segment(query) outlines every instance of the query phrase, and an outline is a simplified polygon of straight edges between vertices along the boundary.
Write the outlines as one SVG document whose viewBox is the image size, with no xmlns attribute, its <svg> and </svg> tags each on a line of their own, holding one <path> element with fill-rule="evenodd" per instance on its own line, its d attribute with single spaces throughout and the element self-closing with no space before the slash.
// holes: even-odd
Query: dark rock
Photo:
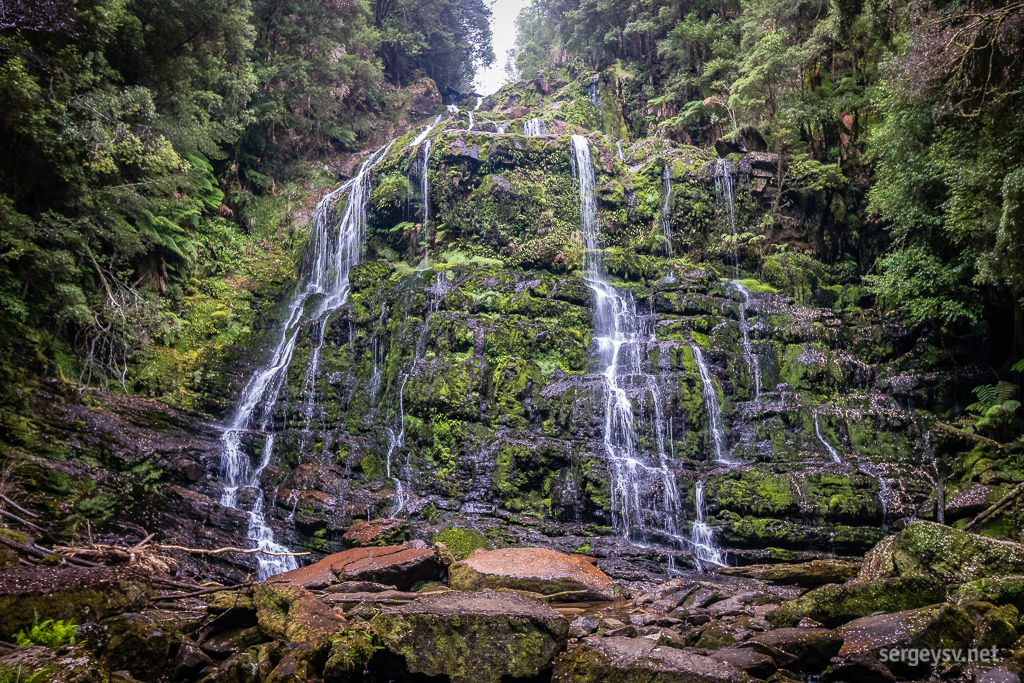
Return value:
<svg viewBox="0 0 1024 683">
<path fill-rule="evenodd" d="M 47 674 L 42 679 L 49 683 L 107 683 L 109 677 L 92 654 L 81 647 L 54 649 L 39 646 L 19 648 L 11 651 L 0 651 L 0 671 L 16 672 L 20 670 L 27 674 L 47 670 Z M 9 680 L 18 681 L 17 677 L 13 677 Z"/>
<path fill-rule="evenodd" d="M 222 659 L 234 653 L 243 651 L 249 647 L 262 641 L 264 637 L 261 631 L 256 627 L 249 628 L 235 628 L 213 634 L 203 641 L 200 649 L 207 654 Z"/>
<path fill-rule="evenodd" d="M 716 569 L 718 573 L 761 580 L 781 584 L 789 584 L 810 588 L 832 583 L 839 583 L 857 575 L 863 563 L 831 559 L 819 559 L 807 563 L 793 564 L 752 565 L 739 567 L 728 567 Z"/>
<path fill-rule="evenodd" d="M 659 645 L 656 641 L 646 638 L 595 638 L 588 638 L 583 644 L 556 659 L 552 679 L 553 683 L 573 683 L 579 681 L 600 681 L 604 683 L 631 683 L 635 681 L 656 681 L 660 683 L 747 683 L 753 680 L 745 673 L 730 664 L 697 654 Z"/>
<path fill-rule="evenodd" d="M 446 675 L 455 683 L 497 683 L 504 677 L 532 677 L 549 667 L 555 656 L 565 648 L 569 627 L 565 619 L 548 606 L 516 594 L 489 592 L 466 593 L 451 591 L 429 594 L 409 604 L 383 608 L 371 623 L 389 652 L 403 659 L 409 672 L 437 676 Z"/>
<path fill-rule="evenodd" d="M 708 654 L 710 658 L 723 662 L 743 671 L 756 678 L 769 678 L 778 668 L 772 657 L 750 648 L 744 648 L 728 647 Z"/>
<path fill-rule="evenodd" d="M 268 582 L 254 586 L 253 601 L 257 610 L 257 620 L 260 631 L 269 639 L 277 639 L 289 642 L 303 642 L 325 635 L 334 635 L 345 630 L 345 620 L 337 614 L 322 600 L 306 590 L 289 585 Z"/>
<path fill-rule="evenodd" d="M 192 680 L 204 667 L 213 665 L 213 660 L 208 656 L 189 638 L 183 637 L 179 646 L 173 665 L 174 677 L 179 680 L 184 679 Z"/>
<path fill-rule="evenodd" d="M 833 658 L 831 665 L 831 671 L 826 677 L 826 681 L 841 681 L 845 683 L 881 683 L 894 681 L 895 677 L 890 670 L 871 653 L 856 653 Z"/>
<path fill-rule="evenodd" d="M 824 629 L 781 628 L 757 634 L 751 638 L 751 642 L 767 645 L 781 650 L 797 659 L 793 666 L 801 671 L 814 672 L 821 671 L 827 667 L 830 659 L 840 652 L 843 642 L 843 637 L 835 631 Z"/>
<path fill-rule="evenodd" d="M 126 567 L 109 567 L 89 568 L 76 566 L 63 568 L 19 567 L 0 570 L 0 639 L 11 640 L 18 631 L 31 626 L 37 614 L 39 619 L 70 620 L 81 623 L 127 612 L 138 612 L 149 604 L 150 588 L 141 574 Z"/>
</svg>

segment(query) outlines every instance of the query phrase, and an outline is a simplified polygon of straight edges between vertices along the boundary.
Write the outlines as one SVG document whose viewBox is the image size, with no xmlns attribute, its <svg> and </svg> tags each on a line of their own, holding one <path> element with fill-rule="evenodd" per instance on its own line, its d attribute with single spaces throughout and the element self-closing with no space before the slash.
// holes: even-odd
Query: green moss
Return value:
<svg viewBox="0 0 1024 683">
<path fill-rule="evenodd" d="M 493 547 L 486 537 L 482 534 L 475 530 L 457 527 L 450 527 L 439 532 L 433 537 L 433 542 L 441 542 L 451 551 L 456 560 L 461 560 L 471 555 L 474 550 L 481 549 L 489 550 Z"/>
</svg>

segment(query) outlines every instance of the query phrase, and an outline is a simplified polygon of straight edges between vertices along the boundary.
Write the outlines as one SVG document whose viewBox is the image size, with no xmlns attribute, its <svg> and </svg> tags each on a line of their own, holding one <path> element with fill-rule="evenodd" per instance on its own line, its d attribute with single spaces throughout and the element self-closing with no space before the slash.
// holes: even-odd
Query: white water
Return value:
<svg viewBox="0 0 1024 683">
<path fill-rule="evenodd" d="M 824 446 L 831 457 L 836 463 L 841 463 L 842 459 L 837 451 L 823 436 L 820 429 L 818 412 L 814 412 L 814 424 L 817 437 Z"/>
<path fill-rule="evenodd" d="M 725 563 L 721 551 L 714 545 L 714 532 L 706 521 L 706 505 L 704 493 L 704 483 L 701 479 L 695 483 L 695 506 L 697 518 L 691 526 L 690 541 L 699 569 L 703 570 L 706 564 L 724 566 Z"/>
<path fill-rule="evenodd" d="M 666 240 L 666 255 L 672 256 L 672 235 L 671 212 L 671 203 L 672 185 L 670 164 L 666 163 L 663 170 L 662 179 L 662 188 L 663 202 L 661 218 L 664 236 Z"/>
<path fill-rule="evenodd" d="M 532 118 L 524 123 L 524 135 L 531 137 L 536 137 L 547 134 L 547 128 L 545 123 L 542 119 L 536 118 Z"/>
<path fill-rule="evenodd" d="M 280 554 L 288 549 L 277 543 L 265 518 L 261 475 L 272 459 L 275 435 L 271 428 L 271 420 L 292 360 L 300 332 L 310 321 L 319 333 L 312 343 L 315 353 L 311 358 L 311 367 L 307 371 L 307 406 L 315 406 L 315 381 L 319 366 L 319 352 L 327 317 L 346 302 L 349 291 L 348 270 L 359 262 L 365 241 L 366 203 L 371 191 L 370 173 L 384 159 L 391 146 L 390 142 L 366 160 L 355 177 L 325 197 L 317 208 L 312 219 L 312 232 L 304 267 L 305 272 L 294 292 L 269 363 L 252 376 L 244 389 L 231 422 L 222 435 L 221 467 L 224 479 L 224 488 L 220 503 L 238 509 L 238 491 L 242 488 L 254 489 L 255 501 L 249 513 L 248 538 L 253 547 Z M 259 579 L 298 567 L 295 558 L 257 554 Z M 265 436 L 259 465 L 253 468 L 250 456 L 243 448 L 242 437 L 251 432 Z M 336 220 L 335 205 L 345 193 L 349 197 L 340 219 Z M 306 315 L 307 302 L 319 299 L 312 313 Z"/>
<path fill-rule="evenodd" d="M 423 154 L 421 178 L 421 189 L 423 208 L 422 233 L 424 241 L 424 257 L 425 261 L 429 261 L 429 211 L 430 204 L 429 193 L 430 189 L 429 182 L 429 157 L 432 146 L 432 141 L 428 139 L 423 145 Z"/>
<path fill-rule="evenodd" d="M 416 148 L 426 140 L 435 127 L 439 124 L 444 117 L 442 113 L 436 117 L 433 122 L 429 125 L 409 144 L 409 148 Z"/>
<path fill-rule="evenodd" d="M 622 161 L 625 161 L 624 153 L 621 140 L 616 142 L 617 154 L 617 158 Z"/>
<path fill-rule="evenodd" d="M 483 97 L 477 97 L 477 101 L 473 111 L 475 111 L 479 110 L 481 106 L 484 99 Z"/>
<path fill-rule="evenodd" d="M 474 114 L 473 111 L 468 111 L 469 124 L 466 130 L 467 133 L 471 132 L 475 126 Z"/>
<path fill-rule="evenodd" d="M 749 292 L 739 281 L 734 281 L 730 283 L 743 297 L 743 301 L 739 308 L 739 316 L 740 328 L 742 336 L 742 344 L 746 361 L 755 382 L 755 401 L 759 400 L 762 386 L 761 377 L 760 361 L 757 355 L 753 353 L 752 345 L 749 338 L 749 328 L 746 316 L 746 311 L 750 296 Z"/>
<path fill-rule="evenodd" d="M 585 276 L 594 297 L 594 340 L 597 346 L 599 366 L 604 382 L 604 428 L 603 441 L 611 486 L 613 523 L 628 539 L 639 544 L 645 544 L 651 536 L 659 536 L 683 546 L 687 540 L 679 534 L 677 523 L 681 508 L 679 495 L 666 446 L 673 439 L 662 412 L 662 396 L 656 377 L 646 372 L 647 347 L 655 342 L 652 317 L 639 314 L 632 294 L 611 286 L 604 269 L 598 239 L 600 233 L 593 161 L 589 143 L 584 136 L 574 135 L 571 142 L 573 169 L 580 186 L 581 226 L 586 253 Z M 648 420 L 654 432 L 653 451 L 641 449 L 637 433 L 637 423 L 646 425 Z M 639 389 L 638 406 L 651 406 L 649 414 L 634 415 L 633 400 L 627 391 Z"/>
<path fill-rule="evenodd" d="M 404 388 L 408 379 L 408 375 L 403 375 L 400 387 L 397 432 L 392 428 L 387 428 L 388 440 L 388 448 L 386 456 L 386 475 L 395 485 L 394 507 L 389 513 L 389 517 L 395 517 L 402 512 L 408 500 L 406 489 L 400 477 L 392 474 L 392 465 L 393 457 L 398 450 L 405 446 L 404 405 Z"/>
<path fill-rule="evenodd" d="M 592 105 L 599 108 L 602 104 L 599 92 L 599 84 L 595 79 L 589 82 L 589 100 Z"/>
<path fill-rule="evenodd" d="M 702 352 L 698 345 L 692 344 L 691 346 L 702 384 L 702 392 L 709 420 L 709 431 L 715 448 L 715 461 L 723 463 L 731 462 L 726 453 L 724 432 L 722 424 L 721 413 L 716 390 Z"/>
<path fill-rule="evenodd" d="M 736 232 L 734 197 L 734 189 L 731 163 L 726 159 L 718 159 L 715 168 L 715 186 L 718 194 L 726 207 L 732 236 L 735 238 Z M 737 278 L 739 273 L 737 244 L 734 240 L 733 245 L 734 268 Z"/>
</svg>

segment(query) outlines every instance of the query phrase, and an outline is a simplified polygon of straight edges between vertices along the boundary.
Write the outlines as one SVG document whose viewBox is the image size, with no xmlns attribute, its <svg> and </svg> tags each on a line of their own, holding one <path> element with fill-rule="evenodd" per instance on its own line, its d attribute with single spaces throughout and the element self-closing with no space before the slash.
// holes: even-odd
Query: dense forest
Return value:
<svg viewBox="0 0 1024 683">
<path fill-rule="evenodd" d="M 1020 683 L 1024 667 L 1024 0 L 526 0 L 515 24 L 503 25 L 503 0 L 0 0 L 0 538 L 0 682 L 433 683 L 913 681 Z"/>
</svg>

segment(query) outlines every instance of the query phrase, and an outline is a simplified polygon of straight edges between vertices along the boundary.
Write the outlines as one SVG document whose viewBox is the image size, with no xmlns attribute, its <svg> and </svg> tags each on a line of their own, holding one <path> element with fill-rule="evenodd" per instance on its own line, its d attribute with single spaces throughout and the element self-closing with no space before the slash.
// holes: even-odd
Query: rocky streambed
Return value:
<svg viewBox="0 0 1024 683">
<path fill-rule="evenodd" d="M 1024 546 L 918 521 L 879 543 L 861 562 L 826 559 L 811 562 L 725 568 L 711 574 L 687 573 L 662 584 L 618 585 L 603 572 L 594 558 L 537 548 L 482 549 L 459 561 L 444 544 L 407 541 L 394 545 L 360 545 L 262 583 L 189 589 L 158 571 L 140 555 L 111 566 L 61 566 L 57 555 L 39 565 L 0 569 L 0 670 L 27 680 L 71 682 L 188 681 L 250 683 L 305 681 L 438 681 L 496 683 L 512 681 L 609 682 L 895 681 L 1017 682 L 1024 659 L 1024 628 L 1018 613 L 1024 606 Z M 42 645 L 24 641 L 33 627 L 52 619 L 71 620 L 77 627 L 73 642 Z M 370 544 L 395 541 L 393 521 L 380 520 L 353 530 L 351 537 Z"/>
</svg>

